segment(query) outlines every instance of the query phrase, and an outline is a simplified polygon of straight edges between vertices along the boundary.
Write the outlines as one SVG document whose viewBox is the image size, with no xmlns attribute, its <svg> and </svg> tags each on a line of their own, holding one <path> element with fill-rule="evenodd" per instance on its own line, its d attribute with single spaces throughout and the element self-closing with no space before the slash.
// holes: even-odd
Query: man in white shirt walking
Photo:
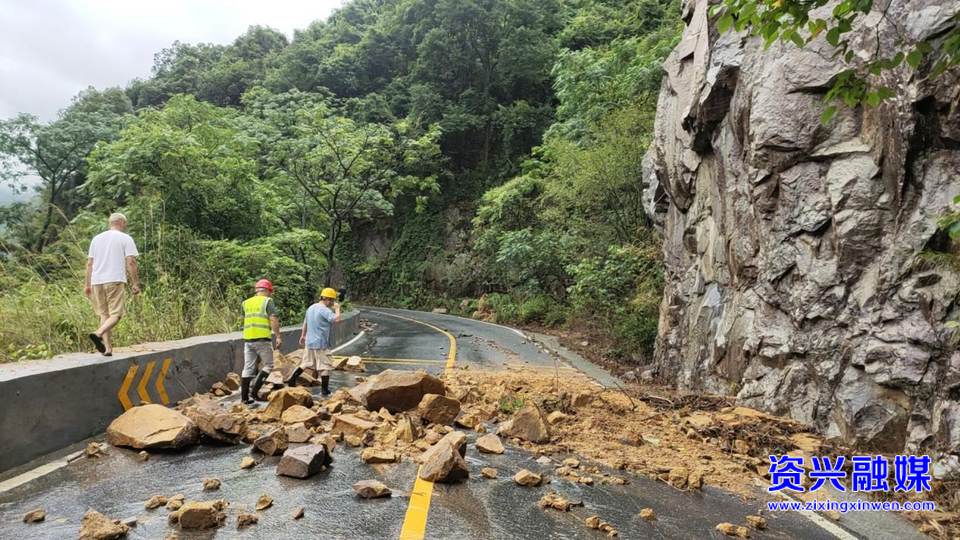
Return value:
<svg viewBox="0 0 960 540">
<path fill-rule="evenodd" d="M 103 356 L 112 356 L 111 331 L 125 313 L 125 288 L 129 271 L 132 295 L 136 295 L 140 293 L 136 259 L 139 254 L 134 241 L 125 231 L 127 223 L 124 214 L 114 213 L 109 216 L 109 230 L 95 236 L 90 245 L 85 275 L 85 295 L 91 300 L 94 310 L 100 317 L 100 327 L 88 336 Z"/>
</svg>

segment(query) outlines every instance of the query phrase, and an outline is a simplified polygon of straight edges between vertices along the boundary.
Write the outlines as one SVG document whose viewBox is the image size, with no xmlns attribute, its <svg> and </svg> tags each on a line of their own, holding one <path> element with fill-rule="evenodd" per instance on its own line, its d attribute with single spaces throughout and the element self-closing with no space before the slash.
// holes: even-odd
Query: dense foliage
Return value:
<svg viewBox="0 0 960 540">
<path fill-rule="evenodd" d="M 34 201 L 0 209 L 3 274 L 1 319 L 25 321 L 16 331 L 5 323 L 0 338 L 9 359 L 74 349 L 93 320 L 82 293 L 83 250 L 111 211 L 125 211 L 140 249 L 144 292 L 119 330 L 121 343 L 179 337 L 237 327 L 237 304 L 259 276 L 275 281 L 282 323 L 292 323 L 324 284 L 347 285 L 354 298 L 411 307 L 446 307 L 497 321 L 574 327 L 615 338 L 614 353 L 640 361 L 652 345 L 661 277 L 655 235 L 641 208 L 640 162 L 651 129 L 663 59 L 675 44 L 681 27 L 677 0 L 353 0 L 324 21 L 315 21 L 290 39 L 270 28 L 252 27 L 230 45 L 176 43 L 156 55 L 152 77 L 121 88 L 83 91 L 53 122 L 44 124 L 25 114 L 0 123 L 0 174 L 19 187 L 26 174 L 41 179 Z"/>
</svg>

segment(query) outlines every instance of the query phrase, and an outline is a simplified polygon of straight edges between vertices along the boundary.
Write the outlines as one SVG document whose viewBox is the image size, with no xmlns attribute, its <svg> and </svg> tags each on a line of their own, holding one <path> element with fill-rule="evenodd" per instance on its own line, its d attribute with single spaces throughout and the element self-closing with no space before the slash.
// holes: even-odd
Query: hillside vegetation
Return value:
<svg viewBox="0 0 960 540">
<path fill-rule="evenodd" d="M 121 88 L 89 89 L 78 95 L 53 122 L 45 124 L 26 114 L 0 122 L 3 179 L 15 184 L 25 171 L 43 179 L 35 198 L 0 208 L 3 256 L 0 260 L 0 340 L 7 361 L 81 349 L 94 318 L 82 293 L 82 272 L 89 238 L 104 228 L 108 212 L 124 211 L 140 250 L 144 291 L 117 332 L 121 345 L 237 328 L 237 305 L 258 277 L 274 280 L 282 323 L 294 323 L 322 285 L 347 286 L 353 300 L 415 308 L 442 308 L 501 322 L 577 328 L 611 339 L 613 355 L 634 363 L 647 357 L 655 337 L 662 278 L 657 237 L 642 208 L 640 163 L 651 133 L 663 60 L 676 43 L 681 27 L 678 2 L 650 0 L 354 0 L 325 20 L 311 23 L 289 40 L 275 29 L 252 27 L 228 46 L 176 43 L 156 55 L 152 77 Z"/>
</svg>

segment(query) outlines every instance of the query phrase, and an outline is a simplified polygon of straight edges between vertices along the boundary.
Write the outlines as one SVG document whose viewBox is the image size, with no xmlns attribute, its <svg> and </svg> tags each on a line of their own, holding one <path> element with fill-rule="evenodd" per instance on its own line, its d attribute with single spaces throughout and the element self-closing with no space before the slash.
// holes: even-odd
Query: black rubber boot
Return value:
<svg viewBox="0 0 960 540">
<path fill-rule="evenodd" d="M 292 388 L 297 386 L 297 381 L 299 377 L 304 371 L 299 367 L 295 369 L 295 370 L 287 381 L 287 386 Z"/>
<path fill-rule="evenodd" d="M 259 392 L 264 383 L 269 375 L 266 371 L 260 371 L 257 377 L 253 384 L 252 391 L 252 399 L 258 401 L 262 401 L 259 396 Z"/>
<path fill-rule="evenodd" d="M 329 384 L 329 375 L 321 375 L 321 391 L 323 395 L 330 395 Z"/>
<path fill-rule="evenodd" d="M 248 405 L 253 403 L 253 400 L 249 398 L 250 384 L 254 377 L 242 377 L 241 380 L 241 402 Z"/>
</svg>

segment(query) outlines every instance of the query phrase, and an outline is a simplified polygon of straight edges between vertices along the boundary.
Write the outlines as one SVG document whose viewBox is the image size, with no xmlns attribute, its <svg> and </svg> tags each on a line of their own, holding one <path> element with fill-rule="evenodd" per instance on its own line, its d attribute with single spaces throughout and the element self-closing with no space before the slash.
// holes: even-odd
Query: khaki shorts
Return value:
<svg viewBox="0 0 960 540">
<path fill-rule="evenodd" d="M 103 284 L 93 285 L 90 300 L 96 314 L 102 317 L 107 318 L 113 316 L 121 317 L 125 315 L 125 291 L 126 283 L 122 282 L 104 283 Z"/>
<path fill-rule="evenodd" d="M 328 350 L 314 349 L 305 349 L 304 356 L 302 361 L 299 367 L 302 369 L 313 368 L 321 375 L 328 375 L 330 370 L 332 370 L 332 366 Z"/>
</svg>

